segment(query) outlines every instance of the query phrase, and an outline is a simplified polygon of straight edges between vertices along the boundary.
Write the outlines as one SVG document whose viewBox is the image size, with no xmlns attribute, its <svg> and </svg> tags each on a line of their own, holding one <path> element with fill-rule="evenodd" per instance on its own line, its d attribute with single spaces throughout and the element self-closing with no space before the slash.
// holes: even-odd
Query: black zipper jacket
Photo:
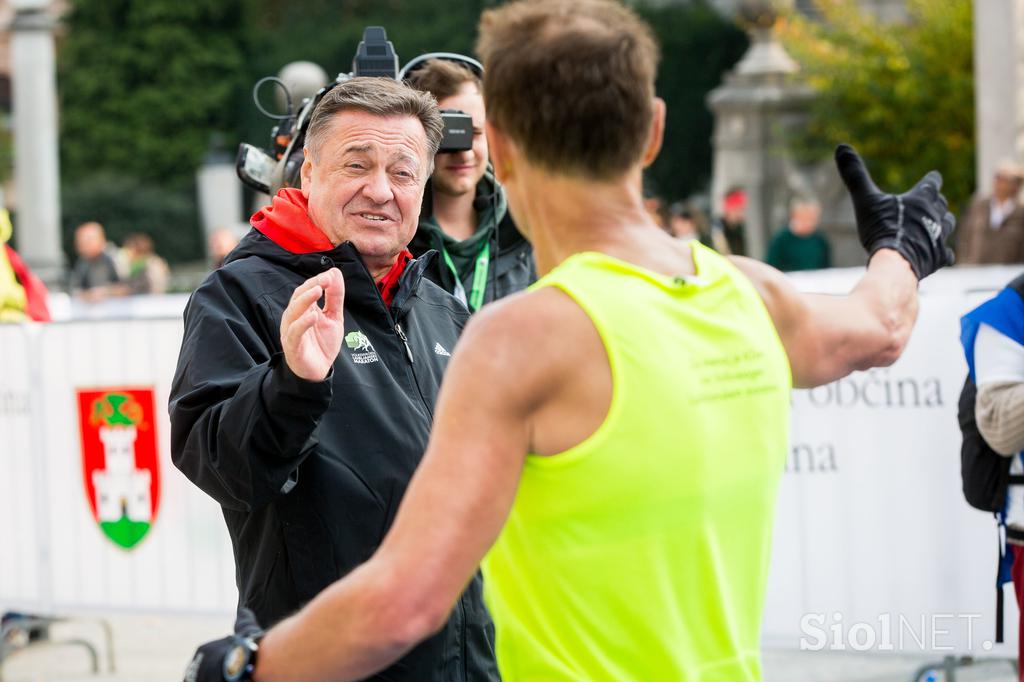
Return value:
<svg viewBox="0 0 1024 682">
<path fill-rule="evenodd" d="M 211 274 L 193 294 L 184 313 L 185 331 L 170 399 L 172 454 L 175 465 L 192 481 L 221 504 L 233 546 L 240 605 L 250 608 L 265 628 L 296 611 L 328 585 L 371 557 L 392 523 L 408 483 L 425 450 L 441 376 L 469 313 L 427 276 L 436 270 L 435 253 L 408 262 L 391 306 L 387 308 L 356 249 L 348 242 L 324 253 L 292 254 L 253 229 L 220 269 Z M 336 265 L 345 278 L 344 314 L 346 339 L 330 376 L 322 382 L 309 382 L 296 377 L 284 363 L 279 334 L 280 318 L 295 288 L 308 278 Z M 479 573 L 462 596 L 444 629 L 371 680 L 497 680 L 492 624 L 483 604 Z"/>
</svg>

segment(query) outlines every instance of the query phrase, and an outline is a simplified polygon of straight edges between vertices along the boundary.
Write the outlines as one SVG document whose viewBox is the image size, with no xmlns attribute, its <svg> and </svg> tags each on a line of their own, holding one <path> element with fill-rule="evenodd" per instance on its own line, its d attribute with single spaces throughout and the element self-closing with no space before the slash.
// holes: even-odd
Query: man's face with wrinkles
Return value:
<svg viewBox="0 0 1024 682">
<path fill-rule="evenodd" d="M 419 119 L 413 116 L 395 116 L 383 117 L 357 110 L 350 110 L 336 114 L 319 150 L 308 150 L 302 169 L 302 191 L 308 201 L 308 212 L 313 222 L 335 245 L 351 240 L 363 257 L 377 261 L 393 259 L 407 246 L 416 230 L 424 186 L 430 171 L 426 133 Z"/>
</svg>

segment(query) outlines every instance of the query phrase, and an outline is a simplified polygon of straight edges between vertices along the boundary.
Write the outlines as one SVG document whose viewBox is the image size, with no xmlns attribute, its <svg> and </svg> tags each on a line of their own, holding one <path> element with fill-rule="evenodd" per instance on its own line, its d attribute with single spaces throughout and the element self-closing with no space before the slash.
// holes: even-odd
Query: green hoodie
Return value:
<svg viewBox="0 0 1024 682">
<path fill-rule="evenodd" d="M 433 214 L 432 207 L 432 196 L 425 202 L 420 218 L 416 240 L 420 242 L 426 241 L 425 246 L 436 250 L 442 253 L 447 252 L 459 273 L 459 279 L 464 281 L 472 277 L 476 259 L 481 249 L 493 236 L 498 222 L 503 219 L 507 211 L 507 200 L 503 189 L 495 182 L 492 170 L 488 167 L 476 188 L 476 199 L 487 199 L 486 208 L 479 212 L 477 228 L 473 235 L 462 241 L 456 240 L 444 233 Z M 433 190 L 429 186 L 425 192 L 429 193 Z"/>
</svg>

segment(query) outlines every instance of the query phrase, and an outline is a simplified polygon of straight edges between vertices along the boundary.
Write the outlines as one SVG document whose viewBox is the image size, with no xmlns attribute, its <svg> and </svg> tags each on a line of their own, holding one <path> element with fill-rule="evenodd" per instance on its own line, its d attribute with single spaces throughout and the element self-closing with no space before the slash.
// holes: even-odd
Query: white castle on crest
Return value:
<svg viewBox="0 0 1024 682">
<path fill-rule="evenodd" d="M 136 469 L 134 445 L 137 435 L 136 427 L 126 427 L 100 427 L 99 434 L 104 446 L 106 468 L 93 471 L 92 476 L 96 497 L 97 514 L 101 522 L 117 522 L 124 516 L 134 522 L 151 522 L 151 508 L 150 492 L 151 474 L 148 470 Z"/>
</svg>

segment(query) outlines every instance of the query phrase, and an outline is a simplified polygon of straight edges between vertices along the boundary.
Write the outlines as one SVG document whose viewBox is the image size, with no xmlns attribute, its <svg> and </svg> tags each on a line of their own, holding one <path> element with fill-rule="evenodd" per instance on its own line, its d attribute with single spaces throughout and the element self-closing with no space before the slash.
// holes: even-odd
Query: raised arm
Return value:
<svg viewBox="0 0 1024 682">
<path fill-rule="evenodd" d="M 901 195 L 885 194 L 876 187 L 856 151 L 844 144 L 836 150 L 836 164 L 854 203 L 860 240 L 871 257 L 866 274 L 847 296 L 803 295 L 778 270 L 752 260 L 736 258 L 733 262 L 748 276 L 760 292 L 786 350 L 792 367 L 794 387 L 811 387 L 833 381 L 853 371 L 892 364 L 901 355 L 914 324 L 918 311 L 917 281 L 953 261 L 953 253 L 944 244 L 956 223 L 941 192 L 942 177 L 932 170 L 909 191 Z"/>
</svg>

